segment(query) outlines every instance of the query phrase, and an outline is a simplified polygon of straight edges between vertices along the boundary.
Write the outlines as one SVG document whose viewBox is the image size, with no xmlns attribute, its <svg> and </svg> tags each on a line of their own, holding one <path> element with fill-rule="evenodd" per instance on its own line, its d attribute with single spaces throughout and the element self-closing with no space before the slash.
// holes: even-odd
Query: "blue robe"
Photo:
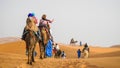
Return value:
<svg viewBox="0 0 120 68">
<path fill-rule="evenodd" d="M 53 41 L 49 40 L 46 46 L 46 51 L 45 52 L 47 57 L 51 57 L 52 55 L 52 42 Z"/>
</svg>

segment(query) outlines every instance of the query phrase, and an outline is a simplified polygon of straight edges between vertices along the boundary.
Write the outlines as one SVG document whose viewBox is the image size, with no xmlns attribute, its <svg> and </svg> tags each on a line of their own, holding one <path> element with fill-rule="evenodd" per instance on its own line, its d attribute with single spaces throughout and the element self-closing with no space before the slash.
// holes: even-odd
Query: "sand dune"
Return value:
<svg viewBox="0 0 120 68">
<path fill-rule="evenodd" d="M 9 42 L 20 41 L 20 38 L 14 37 L 7 37 L 3 38 L 0 38 L 0 44 L 9 43 Z"/>
<path fill-rule="evenodd" d="M 114 45 L 110 47 L 114 48 L 112 47 L 116 48 L 120 47 L 120 45 Z"/>
<path fill-rule="evenodd" d="M 112 67 L 116 68 L 120 68 L 120 61 L 119 63 L 120 59 L 120 48 L 114 48 L 94 47 L 90 47 L 90 55 L 88 59 L 82 59 L 84 58 L 78 59 L 77 58 L 77 54 L 76 50 L 80 48 L 82 51 L 83 46 L 72 46 L 68 45 L 60 44 L 60 48 L 61 50 L 66 52 L 67 56 L 67 58 L 66 59 L 58 58 L 50 58 L 42 59 L 44 60 L 39 59 L 39 47 L 37 43 L 36 50 L 38 54 L 35 58 L 36 62 L 31 66 L 31 65 L 26 64 L 27 60 L 27 56 L 25 54 L 25 42 L 19 39 L 19 40 L 14 39 L 14 41 L 12 38 L 12 42 L 8 41 L 10 40 L 10 38 L 6 38 L 5 43 L 0 44 L 0 68 L 114 68 Z M 0 39 L 0 40 L 4 41 L 1 39 Z M 7 39 L 7 43 L 6 41 Z"/>
</svg>

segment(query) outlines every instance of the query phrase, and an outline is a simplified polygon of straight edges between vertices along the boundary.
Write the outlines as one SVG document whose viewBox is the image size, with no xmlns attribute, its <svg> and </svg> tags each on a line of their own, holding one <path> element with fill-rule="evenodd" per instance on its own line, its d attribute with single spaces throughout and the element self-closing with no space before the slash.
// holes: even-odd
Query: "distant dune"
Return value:
<svg viewBox="0 0 120 68">
<path fill-rule="evenodd" d="M 0 68 L 120 68 L 120 48 L 99 47 L 94 47 L 90 46 L 90 55 L 88 59 L 83 59 L 85 58 L 78 59 L 77 56 L 77 50 L 80 49 L 82 50 L 83 48 L 83 46 L 72 46 L 68 44 L 69 45 L 65 44 L 59 44 L 60 46 L 60 48 L 63 52 L 64 50 L 67 56 L 66 59 L 58 58 L 50 58 L 42 59 L 44 60 L 39 59 L 39 47 L 37 43 L 36 50 L 38 54 L 37 57 L 35 57 L 36 62 L 31 66 L 31 65 L 26 64 L 27 60 L 27 56 L 25 54 L 25 42 L 21 40 L 18 38 L 8 37 L 10 38 L 0 39 Z M 2 40 L 2 45 L 1 43 Z"/>
<path fill-rule="evenodd" d="M 117 47 L 115 48 L 119 47 L 120 49 L 120 45 L 114 45 L 110 47 Z"/>
<path fill-rule="evenodd" d="M 0 44 L 8 43 L 11 42 L 20 41 L 22 39 L 15 37 L 7 37 L 3 38 L 0 38 Z"/>
</svg>

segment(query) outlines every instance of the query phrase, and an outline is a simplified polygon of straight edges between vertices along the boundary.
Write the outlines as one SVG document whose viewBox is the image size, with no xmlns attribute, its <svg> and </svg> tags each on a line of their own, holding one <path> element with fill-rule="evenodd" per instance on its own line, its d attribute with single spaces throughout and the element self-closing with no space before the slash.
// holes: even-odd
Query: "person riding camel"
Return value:
<svg viewBox="0 0 120 68">
<path fill-rule="evenodd" d="M 30 13 L 29 12 L 28 17 L 26 21 L 26 25 L 23 32 L 22 39 L 25 40 L 26 34 L 27 34 L 29 30 L 33 31 L 39 40 L 41 39 L 40 36 L 39 30 L 37 26 L 36 27 L 37 21 L 37 20 L 34 13 Z"/>
<path fill-rule="evenodd" d="M 22 40 L 25 40 L 26 36 L 29 31 L 29 30 L 33 31 L 36 37 L 40 40 L 41 40 L 39 31 L 37 25 L 36 27 L 37 21 L 37 20 L 34 13 L 29 13 L 27 18 L 26 21 L 26 25 L 23 32 L 22 36 Z M 28 46 L 26 44 L 26 56 L 28 53 Z"/>
<path fill-rule="evenodd" d="M 87 44 L 86 42 L 82 51 L 83 53 L 86 49 L 89 53 L 89 48 Z"/>
<path fill-rule="evenodd" d="M 40 20 L 39 25 L 40 31 L 43 27 L 47 33 L 49 39 L 52 39 L 53 38 L 50 32 L 50 24 L 48 24 L 53 22 L 53 20 L 51 20 L 47 19 L 45 14 L 43 14 L 41 19 Z"/>
<path fill-rule="evenodd" d="M 88 58 L 89 56 L 90 49 L 89 48 L 86 42 L 82 51 L 83 52 L 83 56 L 84 58 Z"/>
</svg>

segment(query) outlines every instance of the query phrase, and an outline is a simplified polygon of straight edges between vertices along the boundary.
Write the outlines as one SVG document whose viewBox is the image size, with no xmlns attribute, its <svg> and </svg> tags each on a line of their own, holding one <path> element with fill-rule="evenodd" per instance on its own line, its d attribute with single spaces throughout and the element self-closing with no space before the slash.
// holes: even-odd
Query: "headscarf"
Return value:
<svg viewBox="0 0 120 68">
<path fill-rule="evenodd" d="M 29 12 L 28 17 L 32 17 L 32 13 L 30 13 Z"/>
<path fill-rule="evenodd" d="M 35 15 L 35 13 L 30 13 L 29 12 L 28 17 L 34 17 Z"/>
</svg>

